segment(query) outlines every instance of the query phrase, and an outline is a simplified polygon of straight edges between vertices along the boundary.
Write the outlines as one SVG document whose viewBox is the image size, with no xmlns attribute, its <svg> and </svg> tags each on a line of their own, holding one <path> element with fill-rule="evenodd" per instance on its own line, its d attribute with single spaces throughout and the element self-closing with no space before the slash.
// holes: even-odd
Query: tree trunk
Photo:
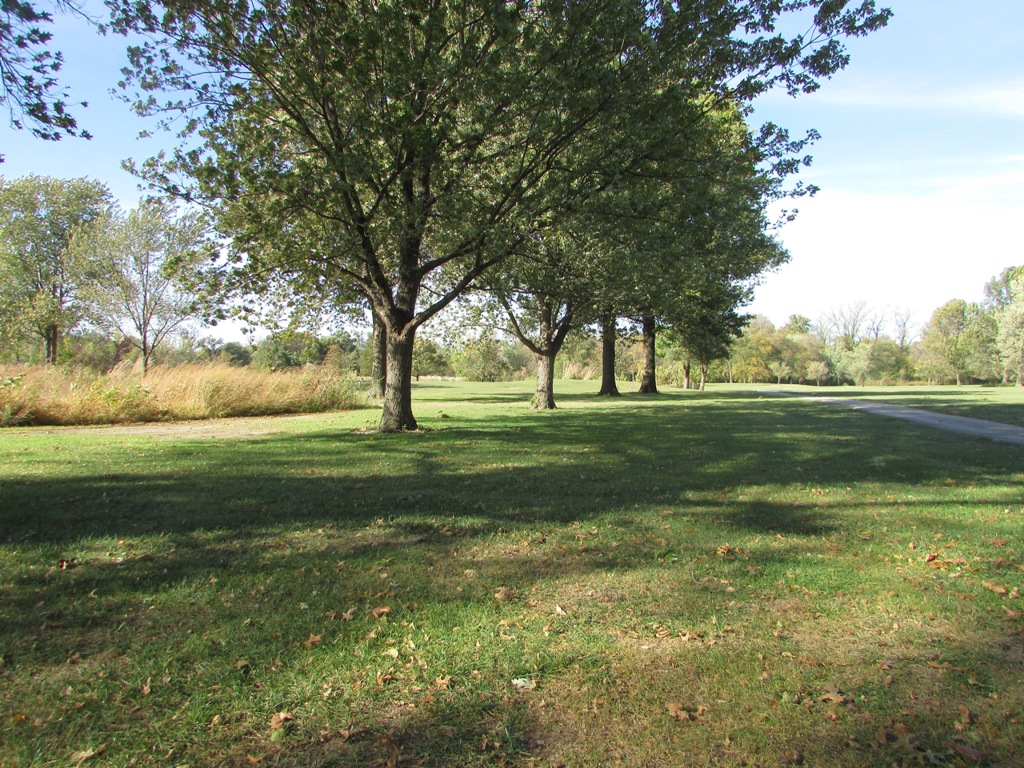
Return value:
<svg viewBox="0 0 1024 768">
<path fill-rule="evenodd" d="M 534 409 L 543 410 L 556 408 L 553 392 L 555 361 L 555 352 L 550 350 L 545 353 L 536 355 L 538 367 L 535 393 L 531 404 Z"/>
<path fill-rule="evenodd" d="M 45 346 L 46 362 L 51 365 L 55 365 L 57 361 L 58 347 L 60 335 L 60 331 L 58 325 L 52 325 L 46 328 L 44 337 L 45 339 Z"/>
<path fill-rule="evenodd" d="M 385 325 L 374 311 L 373 316 L 372 353 L 372 360 L 370 376 L 370 398 L 379 401 L 384 397 L 386 385 L 387 357 L 387 333 Z"/>
<path fill-rule="evenodd" d="M 651 316 L 645 314 L 642 319 L 643 367 L 640 387 L 638 392 L 642 394 L 657 394 L 655 351 L 655 319 Z"/>
<path fill-rule="evenodd" d="M 683 368 L 684 375 L 683 388 L 686 390 L 690 390 L 692 386 L 691 375 L 691 364 L 689 360 L 684 363 Z"/>
<path fill-rule="evenodd" d="M 601 387 L 598 393 L 599 396 L 620 396 L 615 377 L 615 353 L 616 333 L 615 318 L 612 314 L 602 318 L 602 380 Z"/>
<path fill-rule="evenodd" d="M 387 332 L 386 357 L 386 367 L 383 402 L 383 410 L 379 427 L 380 432 L 393 432 L 418 429 L 412 410 L 411 386 L 412 380 L 412 358 L 415 329 L 408 327 L 400 334 L 393 332 Z"/>
<path fill-rule="evenodd" d="M 703 392 L 705 390 L 709 372 L 709 364 L 700 364 L 700 379 L 699 390 Z"/>
</svg>

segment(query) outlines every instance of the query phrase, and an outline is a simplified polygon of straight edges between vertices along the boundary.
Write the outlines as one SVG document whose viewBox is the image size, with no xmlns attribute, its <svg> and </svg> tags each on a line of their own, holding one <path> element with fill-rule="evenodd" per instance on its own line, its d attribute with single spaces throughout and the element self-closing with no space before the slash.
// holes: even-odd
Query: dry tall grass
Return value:
<svg viewBox="0 0 1024 768">
<path fill-rule="evenodd" d="M 210 363 L 178 366 L 152 366 L 144 379 L 132 368 L 119 368 L 107 374 L 98 374 L 90 370 L 41 367 L 0 369 L 0 426 L 27 425 L 81 425 L 318 412 L 356 408 L 366 401 L 357 379 L 327 367 L 310 366 L 274 372 Z"/>
</svg>

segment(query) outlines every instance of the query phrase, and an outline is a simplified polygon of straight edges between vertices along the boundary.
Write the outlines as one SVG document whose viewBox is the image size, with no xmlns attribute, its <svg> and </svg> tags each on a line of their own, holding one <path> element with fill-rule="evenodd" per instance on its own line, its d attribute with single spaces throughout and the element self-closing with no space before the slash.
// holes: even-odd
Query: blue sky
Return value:
<svg viewBox="0 0 1024 768">
<path fill-rule="evenodd" d="M 984 283 L 1006 267 L 1024 263 L 1024 0 L 988 0 L 968 5 L 959 0 L 890 0 L 895 15 L 888 27 L 866 38 L 850 41 L 851 64 L 814 94 L 792 99 L 781 93 L 764 97 L 756 106 L 756 121 L 772 120 L 799 134 L 812 127 L 823 135 L 811 151 L 815 164 L 801 176 L 822 189 L 815 198 L 799 202 L 800 215 L 779 234 L 793 256 L 790 263 L 764 278 L 748 311 L 763 313 L 780 325 L 792 313 L 817 319 L 833 308 L 864 301 L 881 313 L 895 307 L 911 309 L 922 324 L 940 304 L 954 298 L 980 301 Z M 100 38 L 79 19 L 60 17 L 54 36 L 67 61 L 61 77 L 76 101 L 87 100 L 90 108 L 78 111 L 80 125 L 95 135 L 91 141 L 68 139 L 55 143 L 41 142 L 0 122 L 0 150 L 6 157 L 0 173 L 11 178 L 31 173 L 66 177 L 89 176 L 106 182 L 123 205 L 130 206 L 139 198 L 136 180 L 120 169 L 120 160 L 130 157 L 140 161 L 157 151 L 168 135 L 137 141 L 142 121 L 110 93 L 125 62 L 121 37 Z"/>
</svg>

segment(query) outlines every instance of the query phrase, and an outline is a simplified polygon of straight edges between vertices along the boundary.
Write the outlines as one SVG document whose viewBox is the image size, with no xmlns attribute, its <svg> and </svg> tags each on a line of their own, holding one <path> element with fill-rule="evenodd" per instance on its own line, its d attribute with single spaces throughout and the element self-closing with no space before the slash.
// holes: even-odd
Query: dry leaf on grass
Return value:
<svg viewBox="0 0 1024 768">
<path fill-rule="evenodd" d="M 269 724 L 270 729 L 273 731 L 281 730 L 286 728 L 289 722 L 294 721 L 294 716 L 283 710 L 282 712 L 274 713 L 270 719 Z"/>
<path fill-rule="evenodd" d="M 819 699 L 824 702 L 831 702 L 839 704 L 845 704 L 850 700 L 839 691 L 839 690 L 835 684 L 829 686 L 827 692 Z"/>
<path fill-rule="evenodd" d="M 322 642 L 323 636 L 321 635 L 317 635 L 310 633 L 309 638 L 301 643 L 306 649 L 311 648 L 316 645 Z"/>
<path fill-rule="evenodd" d="M 348 741 L 353 738 L 366 732 L 367 728 L 360 727 L 350 723 L 347 728 L 340 729 L 339 734 L 342 738 L 343 741 Z"/>
<path fill-rule="evenodd" d="M 670 702 L 665 705 L 667 711 L 670 717 L 681 721 L 688 722 L 696 721 L 709 711 L 709 707 L 701 706 L 695 709 L 688 708 L 676 702 Z"/>
<path fill-rule="evenodd" d="M 950 745 L 953 749 L 963 757 L 971 762 L 980 763 L 986 758 L 983 753 L 977 750 L 967 746 L 951 742 Z"/>
<path fill-rule="evenodd" d="M 516 678 L 511 680 L 512 685 L 519 690 L 534 690 L 537 685 L 536 681 L 526 678 Z"/>
<path fill-rule="evenodd" d="M 103 755 L 106 750 L 105 744 L 93 749 L 83 750 L 72 753 L 69 757 L 73 765 L 78 766 L 95 757 Z"/>
<path fill-rule="evenodd" d="M 384 605 L 371 610 L 370 612 L 374 619 L 380 619 L 391 614 L 392 610 L 390 606 Z"/>
<path fill-rule="evenodd" d="M 513 589 L 506 587 L 501 587 L 493 595 L 495 600 L 502 601 L 509 601 L 515 594 Z"/>
</svg>

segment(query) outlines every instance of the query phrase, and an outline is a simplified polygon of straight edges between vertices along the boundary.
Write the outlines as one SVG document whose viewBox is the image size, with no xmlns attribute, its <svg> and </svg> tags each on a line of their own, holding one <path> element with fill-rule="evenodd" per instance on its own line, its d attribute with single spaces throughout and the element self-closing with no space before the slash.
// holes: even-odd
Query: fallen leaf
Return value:
<svg viewBox="0 0 1024 768">
<path fill-rule="evenodd" d="M 69 757 L 73 764 L 77 766 L 95 757 L 103 755 L 105 752 L 106 748 L 105 744 L 97 747 L 95 749 L 83 750 L 72 753 Z"/>
<path fill-rule="evenodd" d="M 836 685 L 833 684 L 829 686 L 827 692 L 819 699 L 824 702 L 831 702 L 841 704 L 847 703 L 849 700 L 838 689 Z"/>
<path fill-rule="evenodd" d="M 340 616 L 341 621 L 350 621 L 353 619 L 353 615 L 356 608 L 352 608 L 344 612 Z"/>
<path fill-rule="evenodd" d="M 676 702 L 666 703 L 666 709 L 670 717 L 681 721 L 688 722 L 697 720 L 698 715 Z"/>
<path fill-rule="evenodd" d="M 280 730 L 286 728 L 288 723 L 294 720 L 294 718 L 289 712 L 283 711 L 282 712 L 274 713 L 270 719 L 269 726 L 272 730 Z"/>
<path fill-rule="evenodd" d="M 302 645 L 307 648 L 311 648 L 315 645 L 319 644 L 322 640 L 323 635 L 316 635 L 311 633 L 308 640 L 302 642 Z"/>
<path fill-rule="evenodd" d="M 370 612 L 374 619 L 380 619 L 391 614 L 392 610 L 390 606 L 384 605 L 371 610 Z"/>
<path fill-rule="evenodd" d="M 509 601 L 515 594 L 513 589 L 506 587 L 501 587 L 493 594 L 493 598 L 499 601 Z"/>
<path fill-rule="evenodd" d="M 519 690 L 534 690 L 537 685 L 536 681 L 526 678 L 516 678 L 511 680 L 512 685 Z"/>
<path fill-rule="evenodd" d="M 1010 592 L 1004 587 L 987 582 L 983 582 L 983 586 L 997 594 L 1003 596 L 1007 595 Z"/>
<path fill-rule="evenodd" d="M 439 690 L 446 690 L 450 688 L 451 676 L 438 676 L 433 682 L 434 686 Z"/>
<path fill-rule="evenodd" d="M 970 747 L 952 742 L 951 741 L 950 746 L 963 757 L 973 762 L 980 763 L 984 758 L 983 753 Z"/>
<path fill-rule="evenodd" d="M 150 695 L 151 691 L 151 687 L 150 683 L 152 678 L 147 678 L 146 683 L 142 686 L 141 691 L 142 696 L 146 696 Z"/>
<path fill-rule="evenodd" d="M 559 605 L 556 604 L 555 608 L 555 612 L 557 615 L 564 616 L 568 615 L 566 611 Z"/>
<path fill-rule="evenodd" d="M 238 661 L 234 666 L 235 669 L 242 672 L 246 672 L 250 670 L 251 666 L 249 661 L 244 659 Z"/>
<path fill-rule="evenodd" d="M 350 723 L 347 728 L 340 729 L 339 734 L 342 738 L 346 742 L 353 738 L 366 732 L 367 728 L 360 727 Z"/>
</svg>

